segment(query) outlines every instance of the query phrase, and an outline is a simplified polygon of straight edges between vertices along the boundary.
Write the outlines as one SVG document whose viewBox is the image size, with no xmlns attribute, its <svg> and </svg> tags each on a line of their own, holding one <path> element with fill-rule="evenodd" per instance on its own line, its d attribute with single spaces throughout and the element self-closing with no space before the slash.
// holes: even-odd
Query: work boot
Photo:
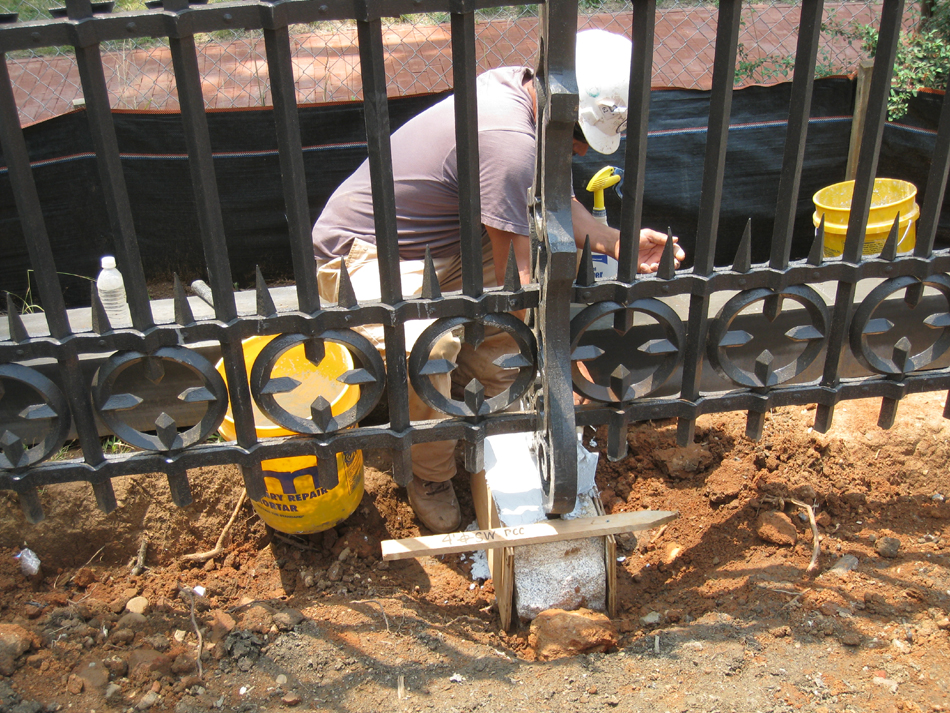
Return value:
<svg viewBox="0 0 950 713">
<path fill-rule="evenodd" d="M 458 501 L 451 481 L 438 482 L 426 481 L 414 476 L 412 481 L 407 486 L 409 502 L 417 517 L 427 528 L 436 533 L 446 533 L 455 531 L 460 527 L 461 515 Z"/>
</svg>

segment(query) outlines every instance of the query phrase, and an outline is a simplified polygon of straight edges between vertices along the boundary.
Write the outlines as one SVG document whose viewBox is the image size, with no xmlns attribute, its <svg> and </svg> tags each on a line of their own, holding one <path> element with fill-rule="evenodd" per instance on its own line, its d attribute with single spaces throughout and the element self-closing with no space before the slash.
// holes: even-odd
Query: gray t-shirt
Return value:
<svg viewBox="0 0 950 713">
<path fill-rule="evenodd" d="M 395 199 L 400 255 L 403 259 L 422 259 L 428 246 L 434 258 L 454 256 L 460 253 L 459 196 L 453 97 L 449 97 L 415 117 L 393 134 L 392 141 Z M 482 224 L 501 230 L 523 235 L 528 235 L 527 192 L 533 182 L 536 145 L 536 135 L 533 100 L 522 82 L 533 75 L 526 67 L 508 67 L 485 72 L 477 78 L 478 124 Z M 312 230 L 315 255 L 319 260 L 346 255 L 354 237 L 375 244 L 375 230 L 368 160 L 364 162 L 332 195 Z"/>
</svg>

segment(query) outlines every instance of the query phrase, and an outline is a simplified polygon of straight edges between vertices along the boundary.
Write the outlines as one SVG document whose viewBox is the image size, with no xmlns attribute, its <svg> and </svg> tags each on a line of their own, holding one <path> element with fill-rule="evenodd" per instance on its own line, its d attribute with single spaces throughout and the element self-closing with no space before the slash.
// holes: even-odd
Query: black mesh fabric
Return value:
<svg viewBox="0 0 950 713">
<path fill-rule="evenodd" d="M 115 127 L 138 240 L 148 278 L 168 278 L 174 270 L 186 280 L 205 277 L 205 263 L 180 117 L 176 114 L 115 111 Z M 292 276 L 273 111 L 261 109 L 209 111 L 208 122 L 231 266 L 236 280 L 248 286 L 258 263 L 268 280 Z M 70 306 L 89 302 L 90 278 L 98 273 L 100 256 L 115 252 L 85 111 L 78 111 L 25 128 L 36 184 L 67 301 Z M 753 261 L 768 260 L 787 121 L 790 84 L 738 89 L 733 99 L 716 256 L 717 265 L 730 265 L 748 218 L 752 219 Z M 710 93 L 703 90 L 655 90 L 651 97 L 643 225 L 664 231 L 671 227 L 689 254 L 693 254 L 701 191 Z M 851 127 L 854 81 L 841 77 L 816 80 L 794 232 L 793 258 L 806 256 L 814 237 L 812 195 L 820 188 L 844 179 Z M 367 155 L 361 102 L 301 107 L 300 122 L 311 219 L 315 219 L 331 192 Z M 909 117 L 886 126 L 877 175 L 908 180 L 918 186 L 922 202 L 943 94 L 921 94 L 912 104 Z M 0 287 L 30 301 L 28 255 L 4 159 L 0 156 Z M 611 157 L 592 152 L 574 162 L 574 194 L 590 207 L 593 198 L 585 189 L 589 178 L 604 165 L 623 167 L 625 144 Z M 389 107 L 393 130 L 445 95 L 429 95 L 391 99 Z M 946 197 L 938 234 L 938 246 L 950 242 L 950 200 Z M 622 205 L 612 188 L 607 194 L 608 221 L 618 226 Z"/>
</svg>

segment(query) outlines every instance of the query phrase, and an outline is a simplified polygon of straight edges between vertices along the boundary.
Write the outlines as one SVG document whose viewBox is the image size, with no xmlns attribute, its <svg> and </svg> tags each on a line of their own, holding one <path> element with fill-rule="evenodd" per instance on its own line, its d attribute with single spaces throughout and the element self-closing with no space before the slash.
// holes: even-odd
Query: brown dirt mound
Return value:
<svg viewBox="0 0 950 713">
<path fill-rule="evenodd" d="M 44 488 L 41 497 L 48 519 L 38 526 L 26 525 L 13 494 L 0 498 L 0 669 L 6 660 L 14 675 L 0 677 L 0 711 L 31 704 L 80 710 L 269 711 L 295 706 L 317 710 L 581 710 L 597 704 L 624 710 L 848 711 L 941 710 L 949 699 L 950 521 L 947 430 L 941 394 L 908 396 L 893 430 L 877 428 L 878 401 L 840 404 L 830 434 L 811 431 L 814 412 L 800 407 L 771 412 L 761 442 L 747 441 L 742 413 L 700 418 L 693 447 L 677 449 L 673 422 L 635 424 L 628 432 L 630 457 L 616 464 L 601 458 L 597 479 L 608 512 L 648 509 L 678 510 L 680 517 L 661 530 L 620 538 L 618 650 L 544 664 L 533 662 L 525 628 L 509 633 L 498 630 L 491 583 L 471 580 L 471 559 L 457 555 L 389 563 L 379 561 L 379 540 L 420 535 L 402 491 L 393 484 L 383 457 L 368 457 L 365 496 L 353 516 L 335 529 L 305 538 L 288 538 L 266 529 L 247 504 L 242 507 L 221 556 L 203 564 L 183 562 L 182 555 L 212 549 L 241 492 L 237 468 L 204 468 L 190 473 L 195 502 L 186 508 L 173 507 L 163 475 L 134 476 L 114 482 L 120 508 L 108 516 L 99 511 L 87 484 Z M 756 534 L 756 517 L 768 511 L 783 511 L 796 527 L 794 546 L 771 545 Z M 809 520 L 793 500 L 815 505 L 821 548 L 817 577 L 806 574 L 813 547 Z M 44 562 L 41 578 L 26 579 L 13 556 L 25 544 Z M 205 587 L 194 612 L 204 647 L 202 679 L 197 677 L 198 644 L 184 587 Z M 149 600 L 143 620 L 124 615 L 125 604 L 136 595 Z M 466 522 L 475 518 L 464 474 L 456 480 Z M 148 542 L 145 572 L 134 576 L 129 569 L 144 536 Z M 607 433 L 586 434 L 603 448 Z M 896 553 L 883 547 L 885 537 L 896 539 Z"/>
</svg>

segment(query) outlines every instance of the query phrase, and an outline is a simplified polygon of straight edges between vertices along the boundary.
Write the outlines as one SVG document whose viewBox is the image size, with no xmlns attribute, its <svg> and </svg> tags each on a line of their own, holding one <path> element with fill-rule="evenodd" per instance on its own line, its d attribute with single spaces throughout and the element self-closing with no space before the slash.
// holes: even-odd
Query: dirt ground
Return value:
<svg viewBox="0 0 950 713">
<path fill-rule="evenodd" d="M 48 519 L 37 527 L 26 524 L 13 493 L 0 496 L 0 711 L 276 711 L 290 709 L 326 711 L 569 711 L 606 708 L 621 711 L 933 711 L 950 709 L 950 510 L 944 394 L 921 394 L 903 400 L 895 427 L 885 432 L 876 425 L 879 401 L 839 404 L 830 434 L 813 432 L 814 410 L 793 407 L 770 413 L 761 442 L 746 440 L 742 413 L 702 417 L 693 449 L 675 448 L 675 423 L 637 424 L 629 429 L 630 457 L 613 465 L 602 456 L 597 478 L 607 510 L 675 509 L 681 516 L 664 529 L 621 539 L 616 649 L 545 662 L 536 661 L 525 625 L 507 634 L 498 627 L 491 581 L 472 581 L 471 560 L 457 555 L 381 563 L 379 540 L 419 534 L 402 490 L 394 486 L 380 457 L 367 454 L 366 493 L 355 514 L 331 532 L 296 540 L 269 532 L 245 502 L 220 555 L 204 564 L 186 563 L 181 556 L 213 548 L 240 495 L 240 477 L 234 468 L 212 468 L 191 472 L 195 503 L 181 510 L 171 504 L 163 476 L 137 476 L 115 482 L 120 509 L 104 517 L 86 485 L 47 487 L 41 495 Z M 794 526 L 795 544 L 771 544 L 758 535 L 758 517 L 783 509 Z M 790 500 L 815 504 L 821 548 L 817 574 L 805 573 L 813 552 L 806 512 Z M 28 580 L 14 555 L 25 545 L 39 554 L 43 571 Z M 465 475 L 457 482 L 467 522 L 475 519 Z M 144 537 L 148 543 L 142 572 L 130 571 Z M 851 572 L 830 570 L 846 554 L 857 559 Z M 192 609 L 183 588 L 204 587 Z M 198 631 L 204 653 L 197 669 Z"/>
</svg>

